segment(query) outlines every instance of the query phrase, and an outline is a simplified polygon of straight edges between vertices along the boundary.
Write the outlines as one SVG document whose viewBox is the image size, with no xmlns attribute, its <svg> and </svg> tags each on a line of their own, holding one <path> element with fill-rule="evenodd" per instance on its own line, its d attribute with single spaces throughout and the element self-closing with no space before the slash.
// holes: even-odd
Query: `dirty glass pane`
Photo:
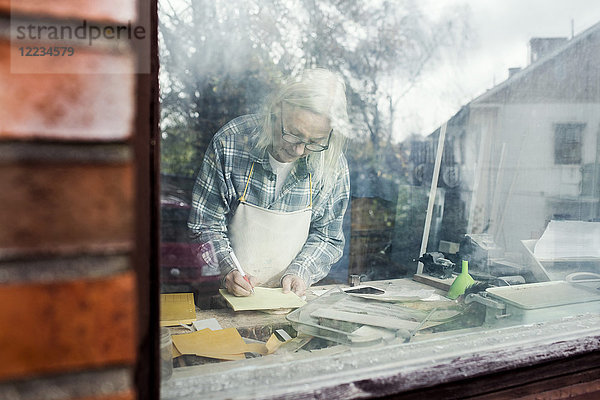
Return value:
<svg viewBox="0 0 600 400">
<path fill-rule="evenodd" d="M 259 1 L 159 0 L 161 134 L 161 222 L 160 265 L 163 305 L 179 302 L 192 309 L 191 317 L 176 317 L 163 332 L 165 349 L 174 344 L 172 361 L 165 350 L 165 378 L 162 396 L 177 399 L 191 376 L 199 376 L 191 393 L 218 392 L 233 396 L 241 383 L 215 379 L 215 373 L 234 373 L 260 397 L 269 393 L 252 378 L 280 362 L 301 364 L 313 356 L 327 370 L 327 355 L 368 354 L 370 348 L 389 348 L 389 355 L 444 337 L 449 344 L 461 335 L 509 329 L 525 332 L 533 324 L 577 318 L 580 325 L 600 309 L 600 26 L 600 4 L 577 0 L 569 9 L 571 20 L 560 5 L 534 1 L 529 11 L 508 2 L 449 1 L 445 2 L 384 1 L 282 0 Z M 306 305 L 277 312 L 234 311 L 219 291 L 228 285 L 222 278 L 236 265 L 229 255 L 233 221 L 242 193 L 253 196 L 252 182 L 261 182 L 261 162 L 231 148 L 234 139 L 212 141 L 219 130 L 235 118 L 249 115 L 231 131 L 239 138 L 266 127 L 273 143 L 265 149 L 280 164 L 290 161 L 277 149 L 308 148 L 324 152 L 306 153 L 292 161 L 288 178 L 276 189 L 277 178 L 265 176 L 261 190 L 274 190 L 265 207 L 285 213 L 313 205 L 308 237 L 296 257 L 324 272 L 304 292 Z M 308 120 L 297 117 L 308 109 L 286 99 L 265 110 L 273 94 L 315 67 L 330 70 L 345 84 L 347 122 L 332 111 L 324 125 L 302 125 Z M 306 190 L 293 198 L 300 163 L 336 149 L 343 138 L 350 190 L 326 197 L 318 172 L 302 175 Z M 325 213 L 337 213 L 344 243 L 324 233 L 334 225 L 319 226 L 320 238 L 310 236 Z M 313 238 L 326 249 L 324 257 L 301 258 Z M 277 253 L 286 247 L 286 232 L 269 246 Z M 279 371 L 267 378 L 284 382 L 291 377 Z M 498 335 L 498 344 L 510 347 L 509 336 Z M 285 167 L 269 160 L 266 172 Z M 339 255 L 329 256 L 331 242 L 336 242 Z M 317 370 L 308 368 L 301 374 L 308 380 Z M 194 197 L 200 191 L 214 194 Z"/>
</svg>

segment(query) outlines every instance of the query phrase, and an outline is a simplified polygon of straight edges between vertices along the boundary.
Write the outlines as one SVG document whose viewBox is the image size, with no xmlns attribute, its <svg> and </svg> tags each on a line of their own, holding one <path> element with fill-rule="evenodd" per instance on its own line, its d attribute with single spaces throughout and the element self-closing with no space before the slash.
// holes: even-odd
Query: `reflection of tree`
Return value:
<svg viewBox="0 0 600 400">
<path fill-rule="evenodd" d="M 393 145 L 394 121 L 400 115 L 396 104 L 442 56 L 444 48 L 457 47 L 466 20 L 460 13 L 432 22 L 418 2 L 411 0 L 398 1 L 336 0 L 261 1 L 187 0 L 161 0 L 160 10 L 163 153 L 163 171 L 189 175 L 197 165 L 208 140 L 221 125 L 232 117 L 254 110 L 256 102 L 275 86 L 280 75 L 295 74 L 305 66 L 323 66 L 340 72 L 348 84 L 349 109 L 357 148 L 364 149 L 350 158 L 376 176 L 395 173 L 397 165 L 402 165 L 401 154 Z"/>
<path fill-rule="evenodd" d="M 253 46 L 265 37 L 276 41 L 277 36 L 256 32 L 252 27 L 261 25 L 258 14 L 251 11 L 251 3 L 238 10 L 228 2 L 208 0 L 165 1 L 161 0 L 159 13 L 161 56 L 161 129 L 162 133 L 161 168 L 164 173 L 192 176 L 199 165 L 210 138 L 227 121 L 239 115 L 256 111 L 256 100 L 263 97 L 273 88 L 275 71 L 266 47 Z"/>
<path fill-rule="evenodd" d="M 434 23 L 423 9 L 420 3 L 410 0 L 397 2 L 385 1 L 378 2 L 366 1 L 326 1 L 310 0 L 310 31 L 316 34 L 305 34 L 305 64 L 330 66 L 342 72 L 348 82 L 353 122 L 373 145 L 375 150 L 392 142 L 394 132 L 393 126 L 397 111 L 397 101 L 408 93 L 426 70 L 440 60 L 443 49 L 452 46 L 457 50 L 462 43 L 460 37 L 466 18 L 460 15 Z"/>
</svg>

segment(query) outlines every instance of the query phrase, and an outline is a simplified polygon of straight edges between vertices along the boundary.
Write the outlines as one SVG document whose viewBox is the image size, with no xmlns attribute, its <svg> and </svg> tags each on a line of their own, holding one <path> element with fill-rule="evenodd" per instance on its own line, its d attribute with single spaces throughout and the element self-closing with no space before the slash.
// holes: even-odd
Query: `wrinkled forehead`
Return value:
<svg viewBox="0 0 600 400">
<path fill-rule="evenodd" d="M 290 133 L 300 136 L 302 136 L 316 140 L 327 138 L 331 129 L 331 125 L 329 117 L 304 108 L 289 106 L 283 106 L 283 118 L 284 128 Z"/>
</svg>

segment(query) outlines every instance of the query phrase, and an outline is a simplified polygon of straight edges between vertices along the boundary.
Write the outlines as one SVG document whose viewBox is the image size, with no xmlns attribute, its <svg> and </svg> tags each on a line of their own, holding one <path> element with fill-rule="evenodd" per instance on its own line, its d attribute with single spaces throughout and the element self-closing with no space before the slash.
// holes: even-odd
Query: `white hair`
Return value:
<svg viewBox="0 0 600 400">
<path fill-rule="evenodd" d="M 273 120 L 274 111 L 283 102 L 324 116 L 329 119 L 332 130 L 329 148 L 321 152 L 310 153 L 307 157 L 309 168 L 314 171 L 313 181 L 325 188 L 329 187 L 335 179 L 339 161 L 348 133 L 349 127 L 345 89 L 345 85 L 341 76 L 323 68 L 316 68 L 303 71 L 299 78 L 286 83 L 268 99 L 265 108 L 265 115 L 262 125 L 262 133 L 257 143 L 257 148 L 268 149 L 273 143 Z"/>
</svg>

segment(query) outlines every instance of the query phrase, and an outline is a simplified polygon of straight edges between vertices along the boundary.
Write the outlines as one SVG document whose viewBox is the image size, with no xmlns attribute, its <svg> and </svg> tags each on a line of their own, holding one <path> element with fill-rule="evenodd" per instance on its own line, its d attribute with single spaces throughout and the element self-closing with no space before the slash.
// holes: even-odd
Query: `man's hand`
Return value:
<svg viewBox="0 0 600 400">
<path fill-rule="evenodd" d="M 249 274 L 245 275 L 249 278 L 251 284 L 248 283 L 240 273 L 238 270 L 233 270 L 227 274 L 225 278 L 225 286 L 228 292 L 234 295 L 239 297 L 244 296 L 248 296 L 252 294 L 252 289 L 260 283 L 257 278 Z"/>
<path fill-rule="evenodd" d="M 300 297 L 305 295 L 306 287 L 304 280 L 297 275 L 289 274 L 284 277 L 282 281 L 282 285 L 283 293 L 287 293 L 291 291 L 290 290 L 297 294 Z"/>
</svg>

